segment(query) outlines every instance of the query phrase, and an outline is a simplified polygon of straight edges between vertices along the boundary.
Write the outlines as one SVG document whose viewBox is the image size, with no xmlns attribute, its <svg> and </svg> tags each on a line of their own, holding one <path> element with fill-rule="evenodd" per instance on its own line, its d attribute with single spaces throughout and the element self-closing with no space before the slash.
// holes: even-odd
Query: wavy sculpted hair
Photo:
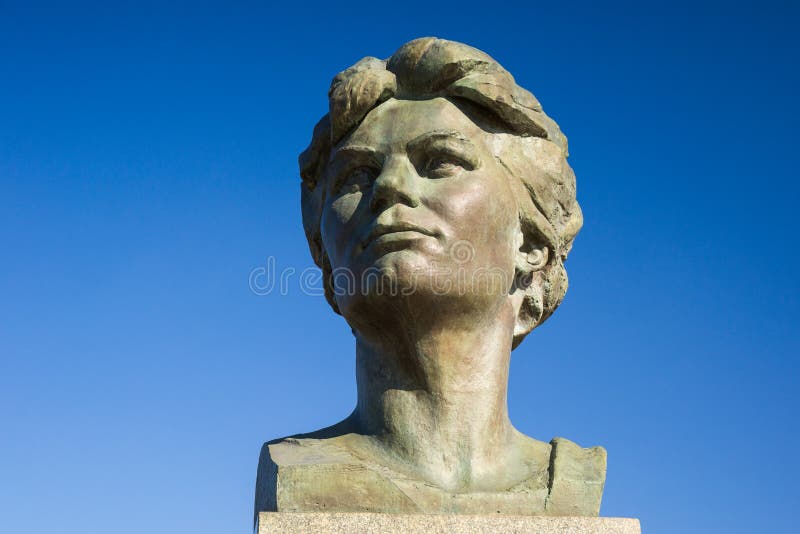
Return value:
<svg viewBox="0 0 800 534">
<path fill-rule="evenodd" d="M 576 199 L 575 175 L 567 162 L 567 141 L 555 122 L 544 113 L 540 104 L 531 93 L 517 85 L 512 75 L 487 54 L 461 43 L 427 37 L 406 43 L 386 61 L 367 57 L 340 73 L 333 79 L 329 92 L 329 112 L 315 126 L 310 146 L 299 156 L 303 224 L 313 259 L 323 272 L 326 296 L 334 311 L 339 312 L 333 293 L 332 269 L 320 237 L 320 218 L 325 199 L 324 178 L 331 150 L 361 123 L 370 111 L 391 98 L 416 100 L 443 97 L 449 100 L 486 131 L 500 138 L 494 156 L 507 173 L 516 197 L 523 238 L 516 267 L 518 285 L 525 293 L 514 331 L 513 347 L 517 346 L 528 333 L 550 316 L 563 299 L 568 286 L 564 264 L 574 239 L 582 224 L 582 213 Z M 548 262 L 541 270 L 533 270 L 524 259 L 527 253 L 547 247 Z"/>
</svg>

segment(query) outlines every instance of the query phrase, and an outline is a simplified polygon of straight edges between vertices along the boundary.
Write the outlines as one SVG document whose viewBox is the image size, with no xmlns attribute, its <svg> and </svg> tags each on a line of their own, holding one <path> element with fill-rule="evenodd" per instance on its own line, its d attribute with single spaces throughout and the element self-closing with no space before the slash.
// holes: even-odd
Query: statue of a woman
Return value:
<svg viewBox="0 0 800 534">
<path fill-rule="evenodd" d="M 310 147 L 300 156 L 303 222 L 313 258 L 323 271 L 328 302 L 349 322 L 356 340 L 357 406 L 348 418 L 323 430 L 268 442 L 261 451 L 256 492 L 256 511 L 341 511 L 598 515 L 605 476 L 607 456 L 601 447 L 586 449 L 562 438 L 545 443 L 523 435 L 512 426 L 507 412 L 507 385 L 511 350 L 558 307 L 568 287 L 564 262 L 582 222 L 564 136 L 531 93 L 517 86 L 512 76 L 487 54 L 463 44 L 425 37 L 405 44 L 387 61 L 367 57 L 335 77 L 330 90 L 330 112 L 316 125 Z"/>
</svg>

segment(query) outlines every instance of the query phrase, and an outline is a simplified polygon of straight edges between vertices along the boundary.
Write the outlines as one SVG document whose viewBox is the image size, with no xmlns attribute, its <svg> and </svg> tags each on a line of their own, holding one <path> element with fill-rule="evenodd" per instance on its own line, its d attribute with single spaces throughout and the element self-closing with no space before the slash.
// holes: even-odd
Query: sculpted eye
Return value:
<svg viewBox="0 0 800 534">
<path fill-rule="evenodd" d="M 337 191 L 348 190 L 352 192 L 360 190 L 361 188 L 370 186 L 378 174 L 378 171 L 372 167 L 363 165 L 354 168 L 346 172 L 339 181 Z"/>
<path fill-rule="evenodd" d="M 451 176 L 459 173 L 464 169 L 464 165 L 455 158 L 447 156 L 438 156 L 430 159 L 425 167 L 426 176 L 437 178 Z"/>
<path fill-rule="evenodd" d="M 365 166 L 361 166 L 354 169 L 348 173 L 346 181 L 349 183 L 360 184 L 369 182 L 374 178 L 375 174 L 374 170 L 372 168 Z"/>
</svg>

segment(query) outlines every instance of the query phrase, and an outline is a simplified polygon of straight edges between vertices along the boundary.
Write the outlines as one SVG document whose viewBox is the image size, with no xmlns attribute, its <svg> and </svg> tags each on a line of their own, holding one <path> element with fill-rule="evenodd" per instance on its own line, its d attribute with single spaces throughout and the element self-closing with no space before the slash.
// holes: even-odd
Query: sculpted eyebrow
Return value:
<svg viewBox="0 0 800 534">
<path fill-rule="evenodd" d="M 480 161 L 477 154 L 475 145 L 461 132 L 454 130 L 435 130 L 416 137 L 407 143 L 406 148 L 409 153 L 417 152 L 425 149 L 429 149 L 434 145 L 454 146 L 460 154 L 467 159 L 469 163 L 475 167 L 480 166 Z"/>
<path fill-rule="evenodd" d="M 351 157 L 366 159 L 381 160 L 381 154 L 374 149 L 369 147 L 356 145 L 351 145 L 349 146 L 344 146 L 336 150 L 332 156 L 331 163 L 336 163 L 338 159 L 343 158 Z"/>
<path fill-rule="evenodd" d="M 424 148 L 425 146 L 437 141 L 456 141 L 470 148 L 474 148 L 473 144 L 469 141 L 465 135 L 455 130 L 436 130 L 419 135 L 407 143 L 406 147 L 409 152 Z"/>
</svg>

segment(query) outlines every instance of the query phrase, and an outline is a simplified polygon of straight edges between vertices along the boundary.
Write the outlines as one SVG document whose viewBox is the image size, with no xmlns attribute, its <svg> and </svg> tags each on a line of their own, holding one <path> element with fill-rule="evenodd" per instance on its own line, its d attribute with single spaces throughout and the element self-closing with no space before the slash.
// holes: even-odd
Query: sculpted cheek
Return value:
<svg viewBox="0 0 800 534">
<path fill-rule="evenodd" d="M 335 199 L 331 204 L 329 211 L 337 224 L 344 225 L 351 219 L 359 204 L 363 193 L 358 192 L 343 195 Z"/>
<path fill-rule="evenodd" d="M 501 268 L 512 270 L 514 258 L 516 221 L 519 215 L 516 204 L 504 176 L 483 171 L 468 174 L 445 184 L 436 196 L 439 203 L 432 207 L 448 225 L 448 246 L 453 246 L 455 241 L 467 240 L 474 249 L 474 267 Z"/>
<path fill-rule="evenodd" d="M 330 203 L 323 212 L 321 223 L 322 237 L 325 248 L 331 260 L 335 264 L 339 263 L 338 259 L 345 251 L 346 242 L 348 237 L 348 229 L 359 204 L 362 194 L 360 193 L 353 193 L 340 196 Z"/>
<path fill-rule="evenodd" d="M 470 235 L 477 237 L 483 236 L 486 230 L 497 227 L 497 224 L 487 224 L 487 221 L 499 222 L 508 217 L 505 212 L 508 208 L 502 200 L 505 195 L 499 194 L 491 179 L 485 176 L 474 175 L 455 180 L 449 185 L 443 196 L 445 200 L 440 207 L 444 215 L 454 228 L 460 230 L 459 236 L 452 236 L 461 239 L 469 239 Z"/>
</svg>

